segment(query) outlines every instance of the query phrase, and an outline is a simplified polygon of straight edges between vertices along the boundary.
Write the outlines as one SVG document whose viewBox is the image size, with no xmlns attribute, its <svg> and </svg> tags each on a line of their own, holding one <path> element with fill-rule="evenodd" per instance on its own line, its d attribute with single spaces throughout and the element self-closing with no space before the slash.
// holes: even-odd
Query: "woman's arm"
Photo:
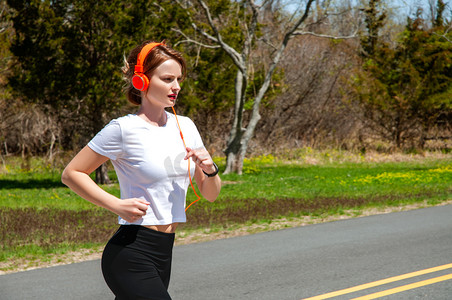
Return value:
<svg viewBox="0 0 452 300">
<path fill-rule="evenodd" d="M 122 200 L 108 193 L 101 188 L 91 179 L 89 175 L 109 159 L 97 153 L 87 146 L 80 151 L 66 167 L 62 174 L 62 182 L 83 198 L 94 204 L 107 209 L 120 216 L 128 222 L 133 222 L 145 215 L 149 204 L 146 200 L 134 198 Z"/>
<path fill-rule="evenodd" d="M 200 191 L 204 198 L 211 202 L 215 201 L 219 194 L 221 189 L 221 180 L 218 174 L 212 177 L 208 177 L 203 173 L 212 174 L 216 171 L 212 158 L 205 148 L 193 149 L 187 147 L 187 154 L 185 159 L 191 158 L 195 162 L 196 166 L 194 177 Z"/>
</svg>

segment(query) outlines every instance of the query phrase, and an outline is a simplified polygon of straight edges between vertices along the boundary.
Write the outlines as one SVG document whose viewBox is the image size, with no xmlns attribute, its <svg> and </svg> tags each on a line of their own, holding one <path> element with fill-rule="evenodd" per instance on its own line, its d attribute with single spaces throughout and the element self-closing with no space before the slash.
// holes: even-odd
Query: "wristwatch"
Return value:
<svg viewBox="0 0 452 300">
<path fill-rule="evenodd" d="M 212 173 L 210 174 L 206 173 L 203 169 L 203 173 L 208 177 L 213 177 L 217 175 L 219 171 L 218 167 L 214 162 L 213 164 L 215 168 L 215 171 Z"/>
</svg>

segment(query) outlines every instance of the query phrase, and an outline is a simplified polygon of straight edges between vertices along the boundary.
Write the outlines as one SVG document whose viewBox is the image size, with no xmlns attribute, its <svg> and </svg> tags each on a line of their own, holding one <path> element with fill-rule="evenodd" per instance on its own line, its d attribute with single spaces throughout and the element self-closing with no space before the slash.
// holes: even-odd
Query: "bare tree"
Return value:
<svg viewBox="0 0 452 300">
<path fill-rule="evenodd" d="M 261 118 L 259 111 L 261 103 L 270 85 L 272 77 L 278 65 L 289 42 L 308 18 L 309 13 L 314 0 L 306 0 L 303 12 L 295 11 L 283 29 L 282 39 L 271 42 L 273 53 L 270 64 L 266 70 L 264 79 L 253 100 L 253 104 L 248 123 L 244 124 L 244 107 L 246 99 L 246 91 L 249 81 L 251 69 L 250 58 L 253 46 L 258 39 L 258 27 L 265 24 L 260 23 L 264 8 L 275 3 L 268 0 L 261 1 L 259 5 L 253 0 L 247 0 L 240 3 L 235 2 L 236 10 L 243 9 L 246 15 L 241 18 L 241 27 L 243 31 L 243 40 L 240 51 L 236 49 L 224 40 L 220 26 L 221 20 L 213 15 L 206 1 L 199 0 L 194 3 L 190 1 L 177 1 L 180 5 L 187 9 L 192 9 L 196 7 L 204 14 L 205 24 L 198 25 L 194 18 L 191 19 L 193 28 L 203 38 L 204 42 L 188 36 L 181 32 L 188 39 L 185 41 L 209 47 L 221 47 L 229 56 L 237 69 L 235 84 L 235 101 L 233 121 L 225 151 L 227 159 L 225 173 L 242 173 L 243 163 L 250 139 L 253 137 L 256 126 Z M 208 29 L 204 25 L 207 24 Z"/>
<path fill-rule="evenodd" d="M 349 78 L 353 70 L 359 63 L 359 59 L 356 49 L 357 39 L 339 42 L 310 35 L 303 35 L 294 39 L 286 51 L 293 53 L 284 57 L 279 64 L 284 71 L 284 83 L 282 93 L 278 96 L 278 100 L 272 102 L 272 110 L 267 109 L 262 112 L 263 117 L 256 130 L 256 140 L 266 146 L 265 151 L 277 152 L 296 147 L 320 147 L 333 145 L 346 148 L 353 147 L 356 136 L 356 132 L 361 123 L 357 118 L 359 114 L 355 112 L 351 113 L 342 101 L 343 94 L 347 92 L 344 85 L 345 78 Z M 251 147 L 255 146 L 253 141 Z"/>
<path fill-rule="evenodd" d="M 0 33 L 2 33 L 7 30 L 8 27 L 10 26 L 9 21 L 7 17 L 8 12 L 8 8 L 5 0 L 1 0 L 3 1 L 0 1 Z"/>
</svg>

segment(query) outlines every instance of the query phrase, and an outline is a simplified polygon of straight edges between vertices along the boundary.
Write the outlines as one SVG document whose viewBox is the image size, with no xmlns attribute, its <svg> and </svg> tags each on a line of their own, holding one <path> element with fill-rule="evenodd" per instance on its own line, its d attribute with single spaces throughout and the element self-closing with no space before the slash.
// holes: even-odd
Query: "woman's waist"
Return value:
<svg viewBox="0 0 452 300">
<path fill-rule="evenodd" d="M 166 233 L 174 233 L 179 223 L 175 222 L 177 223 L 173 223 L 164 225 L 140 225 L 142 226 L 155 231 Z"/>
</svg>

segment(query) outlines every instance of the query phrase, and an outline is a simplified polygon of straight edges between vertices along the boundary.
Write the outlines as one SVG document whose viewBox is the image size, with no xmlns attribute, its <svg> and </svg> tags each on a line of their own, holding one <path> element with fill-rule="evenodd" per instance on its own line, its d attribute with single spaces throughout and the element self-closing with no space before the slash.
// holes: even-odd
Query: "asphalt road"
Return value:
<svg viewBox="0 0 452 300">
<path fill-rule="evenodd" d="M 330 299 L 350 299 L 379 292 L 392 293 L 378 299 L 452 299 L 452 205 L 444 206 L 339 221 L 196 244 L 175 247 L 170 293 L 174 300 L 241 299 L 278 300 L 307 298 L 370 283 L 375 287 L 366 286 L 345 291 L 340 295 Z M 0 276 L 0 299 L 47 299 L 114 299 L 104 282 L 100 270 L 100 261 L 87 262 L 22 272 Z M 393 287 L 404 290 L 394 294 Z M 393 278 L 384 282 L 379 280 Z"/>
</svg>

